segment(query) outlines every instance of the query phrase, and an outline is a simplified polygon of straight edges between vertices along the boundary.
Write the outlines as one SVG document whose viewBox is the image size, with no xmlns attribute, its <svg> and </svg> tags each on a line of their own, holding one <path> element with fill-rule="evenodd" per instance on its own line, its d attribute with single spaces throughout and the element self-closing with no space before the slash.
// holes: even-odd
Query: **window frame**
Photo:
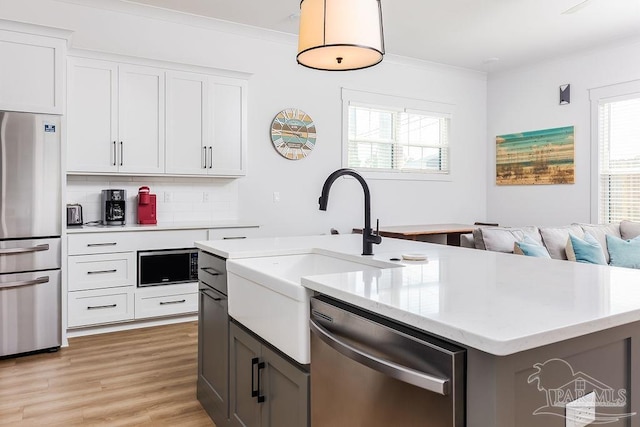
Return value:
<svg viewBox="0 0 640 427">
<path fill-rule="evenodd" d="M 600 127 L 599 116 L 599 108 L 601 104 L 609 102 L 614 102 L 632 98 L 640 98 L 640 80 L 636 80 L 627 82 L 600 87 L 589 89 L 589 97 L 591 105 L 591 157 L 590 180 L 590 223 L 599 223 L 600 199 L 601 188 L 600 185 L 600 150 L 599 131 Z"/>
<path fill-rule="evenodd" d="M 454 115 L 455 105 L 446 103 L 397 96 L 342 88 L 342 167 L 348 167 L 349 129 L 349 105 L 385 109 L 391 111 L 438 116 L 449 119 L 448 139 L 447 152 L 448 172 L 434 171 L 417 172 L 413 171 L 391 170 L 386 169 L 382 171 L 372 169 L 354 168 L 366 178 L 374 180 L 397 180 L 452 181 L 454 176 L 452 148 Z"/>
</svg>

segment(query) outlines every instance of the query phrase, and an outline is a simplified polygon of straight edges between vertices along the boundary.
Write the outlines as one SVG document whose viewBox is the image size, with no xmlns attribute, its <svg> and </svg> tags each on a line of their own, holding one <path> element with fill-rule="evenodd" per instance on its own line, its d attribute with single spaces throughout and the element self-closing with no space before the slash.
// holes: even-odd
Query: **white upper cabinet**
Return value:
<svg viewBox="0 0 640 427">
<path fill-rule="evenodd" d="M 164 172 L 164 70 L 148 67 L 143 67 L 127 65 L 119 65 L 119 96 L 118 100 L 119 120 L 118 142 L 119 156 L 119 172 L 130 173 L 154 174 Z"/>
<path fill-rule="evenodd" d="M 164 172 L 164 71 L 156 68 L 133 66 L 100 60 L 71 57 L 68 62 L 69 79 L 68 90 L 68 122 L 67 171 L 82 173 L 110 173 L 155 174 Z"/>
<path fill-rule="evenodd" d="M 77 58 L 70 58 L 68 64 L 68 73 L 69 77 L 67 110 L 68 114 L 68 128 L 67 169 L 72 171 L 94 173 L 101 173 L 117 172 L 119 165 L 118 158 L 117 89 L 117 77 L 118 69 L 116 64 L 110 62 Z"/>
<path fill-rule="evenodd" d="M 0 20 L 0 90 L 0 110 L 33 112 L 38 113 L 63 114 L 64 59 L 66 52 L 66 46 L 70 33 L 66 31 L 32 25 Z"/>
<path fill-rule="evenodd" d="M 246 80 L 191 73 L 167 72 L 167 81 L 166 90 L 167 102 L 166 117 L 167 121 L 166 160 L 166 172 L 172 174 L 227 176 L 240 176 L 245 174 L 246 140 L 246 108 L 247 84 Z"/>
<path fill-rule="evenodd" d="M 245 174 L 247 135 L 247 80 L 188 71 L 188 66 L 185 71 L 86 58 L 69 58 L 69 64 L 67 172 L 71 173 L 96 174 L 120 173 L 134 175 L 240 176 Z"/>
<path fill-rule="evenodd" d="M 208 98 L 208 76 L 194 73 L 167 72 L 166 79 L 166 173 L 173 174 L 205 175 L 208 173 L 210 137 L 209 133 L 210 123 L 210 110 Z"/>
<path fill-rule="evenodd" d="M 217 77 L 212 77 L 210 87 L 213 123 L 212 150 L 210 158 L 210 174 L 229 176 L 245 175 L 247 128 L 246 124 L 247 116 L 247 82 L 243 80 Z"/>
</svg>

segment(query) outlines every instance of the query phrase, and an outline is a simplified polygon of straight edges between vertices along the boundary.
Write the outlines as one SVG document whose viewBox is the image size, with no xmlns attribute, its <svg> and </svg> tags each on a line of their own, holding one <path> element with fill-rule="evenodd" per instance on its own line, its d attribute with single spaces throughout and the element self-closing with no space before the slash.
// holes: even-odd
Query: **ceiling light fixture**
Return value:
<svg viewBox="0 0 640 427">
<path fill-rule="evenodd" d="M 300 65 L 318 70 L 337 71 L 355 70 L 374 66 L 382 61 L 384 53 L 384 43 L 381 4 L 380 0 L 301 0 L 300 7 L 300 22 L 297 61 Z"/>
</svg>

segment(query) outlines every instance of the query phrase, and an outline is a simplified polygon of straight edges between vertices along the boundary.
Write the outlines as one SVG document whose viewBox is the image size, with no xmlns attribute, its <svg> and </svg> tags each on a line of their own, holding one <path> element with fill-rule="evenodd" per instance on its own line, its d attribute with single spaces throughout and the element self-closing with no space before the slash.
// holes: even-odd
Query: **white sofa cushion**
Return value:
<svg viewBox="0 0 640 427">
<path fill-rule="evenodd" d="M 473 233 L 477 249 L 483 249 L 500 252 L 513 253 L 515 243 L 523 240 L 526 235 L 530 237 L 537 242 L 541 244 L 543 243 L 537 227 L 533 226 L 527 226 L 525 227 L 512 228 L 500 227 L 486 227 L 475 229 Z"/>
<path fill-rule="evenodd" d="M 567 260 L 566 246 L 570 231 L 576 236 L 582 238 L 584 237 L 584 232 L 580 226 L 576 224 L 573 225 L 560 227 L 540 227 L 539 231 L 545 246 L 546 246 L 552 259 L 558 259 Z"/>
<path fill-rule="evenodd" d="M 640 235 L 640 222 L 635 222 L 626 220 L 620 221 L 620 235 L 617 237 L 621 237 L 624 240 L 629 240 L 634 238 Z"/>
</svg>

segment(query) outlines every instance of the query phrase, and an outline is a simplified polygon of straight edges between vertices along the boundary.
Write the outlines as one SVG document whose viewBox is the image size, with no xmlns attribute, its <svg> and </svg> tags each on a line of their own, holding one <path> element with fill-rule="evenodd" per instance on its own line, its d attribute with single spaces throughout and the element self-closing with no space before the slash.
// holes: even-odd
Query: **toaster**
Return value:
<svg viewBox="0 0 640 427">
<path fill-rule="evenodd" d="M 83 225 L 82 206 L 79 204 L 67 204 L 66 211 L 67 209 L 67 226 L 79 226 Z"/>
</svg>

